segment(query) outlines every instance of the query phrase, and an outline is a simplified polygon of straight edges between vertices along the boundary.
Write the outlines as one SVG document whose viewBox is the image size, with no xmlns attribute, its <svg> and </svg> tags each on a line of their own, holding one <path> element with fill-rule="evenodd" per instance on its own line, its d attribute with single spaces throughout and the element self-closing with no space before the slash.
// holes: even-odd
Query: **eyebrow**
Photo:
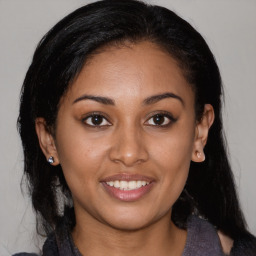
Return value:
<svg viewBox="0 0 256 256">
<path fill-rule="evenodd" d="M 144 100 L 143 103 L 144 105 L 148 105 L 156 103 L 161 100 L 168 98 L 173 98 L 179 100 L 182 104 L 184 107 L 184 102 L 182 98 L 179 96 L 173 93 L 169 92 L 165 93 L 152 96 L 149 97 Z"/>
<path fill-rule="evenodd" d="M 145 99 L 143 102 L 144 105 L 149 105 L 154 104 L 160 101 L 161 100 L 168 98 L 173 98 L 179 100 L 184 106 L 184 102 L 183 99 L 179 96 L 173 93 L 169 92 L 161 94 L 151 96 Z M 115 101 L 112 99 L 107 97 L 90 95 L 85 94 L 75 100 L 74 100 L 73 104 L 83 100 L 92 100 L 100 103 L 106 105 L 115 105 Z"/>
<path fill-rule="evenodd" d="M 91 100 L 101 103 L 105 105 L 115 105 L 115 104 L 114 100 L 111 99 L 107 97 L 98 96 L 90 95 L 84 95 L 76 99 L 73 103 L 74 104 L 80 101 L 85 100 Z"/>
</svg>

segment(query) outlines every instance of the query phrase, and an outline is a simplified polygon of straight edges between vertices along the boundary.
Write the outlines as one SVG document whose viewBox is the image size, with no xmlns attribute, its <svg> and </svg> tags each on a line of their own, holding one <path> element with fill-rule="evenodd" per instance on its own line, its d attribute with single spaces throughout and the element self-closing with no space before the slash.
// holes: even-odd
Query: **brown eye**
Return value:
<svg viewBox="0 0 256 256">
<path fill-rule="evenodd" d="M 91 121 L 93 125 L 100 125 L 103 121 L 103 117 L 101 116 L 96 115 L 92 117 L 91 116 Z"/>
<path fill-rule="evenodd" d="M 163 127 L 167 126 L 176 121 L 176 119 L 172 117 L 168 112 L 168 114 L 166 113 L 158 113 L 160 114 L 156 114 L 152 116 L 152 117 L 147 120 L 146 125 L 155 126 Z"/>
<path fill-rule="evenodd" d="M 154 120 L 152 120 L 155 125 L 160 125 L 164 124 L 165 120 L 166 122 L 165 118 L 167 118 L 162 115 L 155 115 L 155 116 L 151 118 Z"/>
<path fill-rule="evenodd" d="M 105 117 L 101 115 L 94 114 L 92 115 L 91 115 L 87 117 L 83 120 L 87 125 L 92 126 L 107 126 L 111 125 L 106 119 Z"/>
</svg>

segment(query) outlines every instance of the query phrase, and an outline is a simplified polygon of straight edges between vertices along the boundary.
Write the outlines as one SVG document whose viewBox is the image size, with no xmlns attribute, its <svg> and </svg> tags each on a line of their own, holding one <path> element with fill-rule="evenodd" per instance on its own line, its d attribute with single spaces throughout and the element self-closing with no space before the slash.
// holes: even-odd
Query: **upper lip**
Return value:
<svg viewBox="0 0 256 256">
<path fill-rule="evenodd" d="M 119 173 L 121 174 L 117 174 L 110 176 L 109 176 L 101 180 L 101 182 L 106 182 L 118 180 L 131 181 L 142 181 L 153 182 L 154 180 L 153 178 L 146 176 L 138 174 L 133 174 Z"/>
</svg>

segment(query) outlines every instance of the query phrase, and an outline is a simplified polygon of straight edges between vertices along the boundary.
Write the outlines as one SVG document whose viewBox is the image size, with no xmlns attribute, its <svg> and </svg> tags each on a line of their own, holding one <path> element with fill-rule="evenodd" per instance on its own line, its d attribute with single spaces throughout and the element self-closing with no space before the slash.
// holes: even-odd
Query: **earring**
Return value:
<svg viewBox="0 0 256 256">
<path fill-rule="evenodd" d="M 198 159 L 204 158 L 201 160 L 204 161 L 205 161 L 205 154 L 201 152 L 197 151 L 197 153 L 196 154 Z"/>
<path fill-rule="evenodd" d="M 53 164 L 54 162 L 54 157 L 52 156 L 50 156 L 47 161 L 48 161 L 49 164 Z"/>
</svg>

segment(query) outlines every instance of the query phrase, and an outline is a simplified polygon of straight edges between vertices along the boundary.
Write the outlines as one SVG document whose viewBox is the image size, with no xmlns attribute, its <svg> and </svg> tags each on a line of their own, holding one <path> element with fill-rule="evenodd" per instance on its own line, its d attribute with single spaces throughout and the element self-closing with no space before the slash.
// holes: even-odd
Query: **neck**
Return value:
<svg viewBox="0 0 256 256">
<path fill-rule="evenodd" d="M 100 222 L 97 220 L 91 221 L 93 220 L 87 221 L 83 218 L 77 218 L 77 224 L 72 233 L 73 238 L 75 243 L 82 255 L 91 256 L 101 256 L 106 255 L 117 256 L 126 256 L 131 255 L 136 256 L 143 255 L 152 256 L 159 255 L 164 256 L 181 255 L 185 246 L 186 236 L 186 231 L 177 228 L 170 220 L 170 213 L 156 222 L 146 227 L 136 230 L 119 230 Z"/>
</svg>

